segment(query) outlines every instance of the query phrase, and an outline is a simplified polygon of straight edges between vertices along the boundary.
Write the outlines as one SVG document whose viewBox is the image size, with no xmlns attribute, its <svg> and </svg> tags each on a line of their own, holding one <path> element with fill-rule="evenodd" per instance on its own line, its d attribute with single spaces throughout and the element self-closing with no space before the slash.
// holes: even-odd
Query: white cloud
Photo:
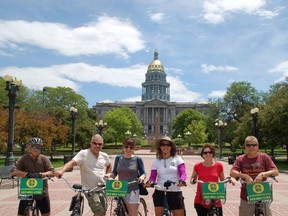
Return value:
<svg viewBox="0 0 288 216">
<path fill-rule="evenodd" d="M 269 10 L 265 9 L 265 6 L 267 6 L 267 0 L 250 0 L 252 1 L 246 0 L 205 0 L 203 4 L 204 15 L 203 16 L 204 18 L 207 22 L 217 24 L 225 21 L 225 18 L 229 15 L 233 13 L 241 13 L 260 16 L 266 18 L 273 18 L 273 17 L 278 15 L 279 13 L 279 9 Z"/>
<path fill-rule="evenodd" d="M 231 72 L 238 71 L 238 68 L 230 66 L 224 65 L 226 66 L 219 66 L 204 64 L 201 65 L 201 66 L 203 73 L 207 73 L 215 71 L 226 72 Z"/>
<path fill-rule="evenodd" d="M 24 68 L 14 67 L 3 68 L 0 72 L 0 76 L 7 74 L 14 76 L 23 81 L 23 84 L 29 88 L 36 89 L 41 89 L 45 86 L 55 87 L 60 86 L 70 87 L 77 91 L 81 87 L 78 83 L 82 82 L 82 84 L 94 82 L 120 87 L 132 87 L 137 88 L 141 87 L 141 83 L 143 80 L 147 66 L 143 65 L 134 65 L 130 67 L 124 68 L 108 68 L 104 66 L 93 66 L 83 63 L 76 63 L 72 64 L 60 65 L 56 65 L 49 67 L 44 68 L 36 67 L 28 67 Z M 127 77 L 129 77 L 129 82 L 127 82 Z"/>
<path fill-rule="evenodd" d="M 63 86 L 73 88 L 76 92 L 86 83 L 91 83 L 91 82 L 104 84 L 119 87 L 130 87 L 140 89 L 145 75 L 147 67 L 146 65 L 134 65 L 124 68 L 108 68 L 104 66 L 93 66 L 83 63 L 73 63 L 75 64 L 58 65 L 54 65 L 50 67 L 43 68 L 37 67 L 32 68 L 32 67 L 21 68 L 17 67 L 9 67 L 1 69 L 0 76 L 3 76 L 7 74 L 11 75 L 21 80 L 27 88 L 41 90 L 44 86 L 54 87 Z M 184 83 L 179 78 L 171 76 L 167 76 L 167 81 L 170 82 L 170 91 L 171 101 L 185 101 L 194 102 L 200 99 L 200 95 L 187 89 Z M 142 100 L 138 97 L 131 98 L 123 99 L 126 101 Z M 128 76 L 130 80 L 126 80 Z"/>
<path fill-rule="evenodd" d="M 147 13 L 151 21 L 158 24 L 164 23 L 163 22 L 166 18 L 166 17 L 165 13 L 160 12 L 156 13 L 151 13 L 153 12 L 149 11 Z"/>
<path fill-rule="evenodd" d="M 276 82 L 280 82 L 285 80 L 286 77 L 288 77 L 288 60 L 280 63 L 275 67 L 269 70 L 268 72 L 273 73 L 279 73 L 283 74 L 281 76 Z"/>
<path fill-rule="evenodd" d="M 170 101 L 183 102 L 195 102 L 201 100 L 201 95 L 195 92 L 190 91 L 181 80 L 177 77 L 167 76 L 167 80 L 170 84 Z"/>
<path fill-rule="evenodd" d="M 0 47 L 11 48 L 18 45 L 27 44 L 40 47 L 40 48 L 54 50 L 59 53 L 67 56 L 90 55 L 116 54 L 125 58 L 129 58 L 128 54 L 144 49 L 145 43 L 142 38 L 142 34 L 127 20 L 123 20 L 117 17 L 101 16 L 95 22 L 91 22 L 83 26 L 73 28 L 63 24 L 57 23 L 30 22 L 21 20 L 9 21 L 0 21 Z"/>
<path fill-rule="evenodd" d="M 217 91 L 211 91 L 213 92 L 209 93 L 209 97 L 216 98 L 223 98 L 226 93 L 226 91 L 219 90 Z"/>
</svg>

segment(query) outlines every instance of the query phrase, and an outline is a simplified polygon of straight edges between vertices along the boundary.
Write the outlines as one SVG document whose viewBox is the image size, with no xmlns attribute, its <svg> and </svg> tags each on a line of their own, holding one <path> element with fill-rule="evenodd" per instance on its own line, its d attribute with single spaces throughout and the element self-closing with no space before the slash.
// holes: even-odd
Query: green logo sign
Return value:
<svg viewBox="0 0 288 216">
<path fill-rule="evenodd" d="M 272 197 L 272 194 L 270 186 L 268 182 L 260 182 L 262 183 L 246 184 L 247 193 L 247 197 L 249 202 L 266 201 L 270 201 Z"/>
<path fill-rule="evenodd" d="M 127 194 L 128 185 L 128 181 L 112 180 L 108 180 L 106 183 L 106 187 L 105 191 L 107 196 L 120 197 L 125 197 Z"/>
<path fill-rule="evenodd" d="M 206 200 L 213 199 L 225 199 L 226 197 L 226 192 L 225 188 L 224 183 L 220 182 L 212 182 L 208 183 L 203 183 L 202 186 L 202 198 Z"/>
<path fill-rule="evenodd" d="M 20 194 L 26 195 L 28 194 L 39 195 L 43 194 L 43 179 L 41 178 L 21 178 L 20 185 Z"/>
</svg>

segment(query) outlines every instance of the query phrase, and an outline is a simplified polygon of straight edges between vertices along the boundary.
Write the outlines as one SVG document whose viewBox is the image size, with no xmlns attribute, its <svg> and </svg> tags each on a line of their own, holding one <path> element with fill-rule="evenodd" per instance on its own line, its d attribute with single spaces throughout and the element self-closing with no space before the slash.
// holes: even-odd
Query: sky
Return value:
<svg viewBox="0 0 288 216">
<path fill-rule="evenodd" d="M 214 98 L 222 98 L 232 82 L 247 81 L 259 91 L 268 91 L 270 86 L 285 79 L 288 73 L 288 0 L 183 0 L 179 1 L 159 0 L 21 0 L 0 0 L 0 77 L 8 74 L 22 80 L 23 84 L 30 89 L 41 90 L 45 87 L 70 87 L 83 96 L 91 108 L 96 102 L 111 101 L 141 101 L 142 86 L 148 66 L 153 61 L 155 49 L 159 54 L 159 59 L 164 66 L 170 86 L 170 100 L 177 102 L 191 102 L 199 103 Z"/>
</svg>

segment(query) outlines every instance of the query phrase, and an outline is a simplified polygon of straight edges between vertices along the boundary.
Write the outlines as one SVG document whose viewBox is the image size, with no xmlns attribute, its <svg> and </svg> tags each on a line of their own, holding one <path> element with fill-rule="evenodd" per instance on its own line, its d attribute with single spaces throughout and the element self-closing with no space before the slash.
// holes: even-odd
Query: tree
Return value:
<svg viewBox="0 0 288 216">
<path fill-rule="evenodd" d="M 250 109 L 259 104 L 262 98 L 264 97 L 262 93 L 259 93 L 254 87 L 253 88 L 249 82 L 235 82 L 231 84 L 231 85 L 227 90 L 223 100 L 218 100 L 217 105 L 219 112 L 219 117 L 225 116 L 224 117 L 223 119 L 229 120 L 233 120 L 233 119 L 239 122 L 241 122 L 241 118 L 245 113 L 250 112 Z"/>
<path fill-rule="evenodd" d="M 191 142 L 194 143 L 198 144 L 203 143 L 207 141 L 208 134 L 206 132 L 207 127 L 206 126 L 206 122 L 203 120 L 198 121 L 196 120 L 192 120 L 192 122 L 188 125 L 184 131 L 184 135 L 187 131 L 190 131 L 191 132 L 190 139 Z"/>
<path fill-rule="evenodd" d="M 139 135 L 142 134 L 143 129 L 141 123 L 138 119 L 134 112 L 129 108 L 127 107 L 119 107 L 121 108 L 116 108 L 109 111 L 105 113 L 104 118 L 105 122 L 107 122 L 107 128 L 104 132 L 105 137 L 106 136 L 112 136 L 116 144 L 120 140 L 124 140 L 126 136 L 125 134 L 128 130 L 131 131 L 131 134 L 135 134 Z"/>
<path fill-rule="evenodd" d="M 177 137 L 178 133 L 179 134 L 183 137 L 185 136 L 185 132 L 189 131 L 186 129 L 188 128 L 191 123 L 192 125 L 192 129 L 198 127 L 194 124 L 193 126 L 192 121 L 201 122 L 201 121 L 205 122 L 205 131 L 206 129 L 206 119 L 204 115 L 198 111 L 196 110 L 190 109 L 186 109 L 178 114 L 174 120 L 173 125 L 173 137 Z M 199 133 L 202 131 L 195 131 L 195 133 Z M 192 133 L 194 133 L 194 131 L 190 131 Z"/>
<path fill-rule="evenodd" d="M 287 125 L 288 119 L 288 77 L 286 80 L 281 83 L 276 84 L 271 86 L 269 95 L 266 103 L 264 107 L 259 112 L 259 116 L 261 123 L 261 131 L 263 136 L 263 140 L 271 149 L 271 155 L 274 155 L 274 150 L 277 146 L 281 146 L 286 145 L 287 147 L 288 141 L 288 123 Z M 287 159 L 288 161 L 288 151 L 286 146 Z"/>
</svg>

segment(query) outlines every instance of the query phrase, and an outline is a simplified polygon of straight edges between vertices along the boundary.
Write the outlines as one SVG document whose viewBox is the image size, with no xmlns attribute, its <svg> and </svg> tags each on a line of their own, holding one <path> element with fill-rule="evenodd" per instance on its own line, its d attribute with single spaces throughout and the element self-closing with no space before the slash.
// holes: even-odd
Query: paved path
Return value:
<svg viewBox="0 0 288 216">
<path fill-rule="evenodd" d="M 54 182 L 49 182 L 49 191 L 51 199 L 52 216 L 66 216 L 70 215 L 69 208 L 71 198 L 75 193 L 71 191 L 63 180 L 56 178 Z M 288 205 L 287 199 L 288 195 L 288 174 L 282 172 L 278 178 L 277 178 L 279 182 L 273 185 L 274 191 L 274 200 L 272 205 L 273 216 L 286 216 Z M 17 195 L 17 188 L 11 189 L 11 182 L 5 179 L 4 182 L 0 189 L 0 214 L 4 216 L 8 215 L 11 216 L 17 215 L 17 208 L 18 204 Z M 224 216 L 234 216 L 238 215 L 240 185 L 237 181 L 236 186 L 227 185 L 227 200 L 225 205 L 223 206 Z M 196 187 L 188 184 L 188 186 L 183 188 L 183 192 L 185 199 L 185 203 L 188 216 L 197 216 L 193 206 L 194 195 Z M 154 153 L 151 154 L 149 151 L 140 150 L 136 153 L 143 158 L 146 170 L 149 176 L 149 171 L 152 161 L 155 157 Z M 202 160 L 200 156 L 189 156 L 183 156 L 186 163 L 188 178 L 189 180 L 195 163 Z M 64 175 L 67 179 L 73 183 L 80 183 L 79 169 L 75 169 L 71 172 L 66 172 Z M 148 205 L 149 212 L 149 216 L 154 214 L 152 198 L 153 189 L 149 189 L 149 195 L 144 197 Z M 92 215 L 88 206 L 87 205 L 87 201 L 85 200 L 84 216 Z M 226 176 L 228 174 L 231 167 L 227 162 L 223 161 Z M 114 160 L 115 156 L 111 156 L 112 161 Z M 108 212 L 107 215 L 111 215 Z"/>
</svg>

